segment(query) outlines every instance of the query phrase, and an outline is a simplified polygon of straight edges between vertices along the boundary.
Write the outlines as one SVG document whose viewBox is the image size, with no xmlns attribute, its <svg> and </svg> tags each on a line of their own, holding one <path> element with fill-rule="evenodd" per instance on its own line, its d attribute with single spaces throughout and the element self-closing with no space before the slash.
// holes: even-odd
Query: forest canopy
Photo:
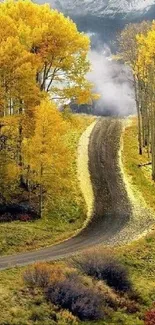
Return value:
<svg viewBox="0 0 155 325">
<path fill-rule="evenodd" d="M 21 188 L 28 192 L 29 202 L 39 197 L 39 214 L 42 215 L 44 203 L 44 197 L 50 195 L 50 187 L 57 185 L 58 190 L 59 178 L 62 183 L 67 174 L 69 152 L 64 139 L 65 133 L 69 128 L 68 122 L 58 108 L 70 100 L 79 104 L 90 103 L 95 96 L 92 92 L 92 86 L 85 77 L 90 68 L 87 56 L 90 46 L 89 38 L 78 30 L 72 20 L 55 10 L 51 9 L 49 5 L 39 5 L 27 0 L 13 0 L 0 3 L 0 118 L 0 203 L 2 204 L 14 201 L 21 192 Z"/>
</svg>

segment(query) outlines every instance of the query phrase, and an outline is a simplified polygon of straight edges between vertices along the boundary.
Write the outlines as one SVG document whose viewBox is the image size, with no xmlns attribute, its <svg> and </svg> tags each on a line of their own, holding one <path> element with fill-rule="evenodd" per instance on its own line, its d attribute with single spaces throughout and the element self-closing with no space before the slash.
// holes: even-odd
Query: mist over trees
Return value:
<svg viewBox="0 0 155 325">
<path fill-rule="evenodd" d="M 133 72 L 133 82 L 135 94 L 135 98 L 137 110 L 138 120 L 138 133 L 139 149 L 139 153 L 141 156 L 146 148 L 148 154 L 148 158 L 151 159 L 152 167 L 152 178 L 155 182 L 155 55 L 154 57 L 155 49 L 155 22 L 150 23 L 145 21 L 139 24 L 129 24 L 122 32 L 119 37 L 119 42 L 120 50 L 119 56 L 124 62 L 130 66 Z"/>
</svg>

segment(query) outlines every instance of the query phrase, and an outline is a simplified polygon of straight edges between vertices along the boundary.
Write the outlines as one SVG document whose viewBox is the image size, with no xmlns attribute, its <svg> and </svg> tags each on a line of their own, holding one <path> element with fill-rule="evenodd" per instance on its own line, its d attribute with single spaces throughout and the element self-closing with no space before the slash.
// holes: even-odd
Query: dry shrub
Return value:
<svg viewBox="0 0 155 325">
<path fill-rule="evenodd" d="M 55 264 L 55 265 L 50 266 L 51 272 L 50 283 L 53 284 L 51 283 L 56 283 L 65 279 L 66 277 L 66 267 L 63 266 L 63 268 L 60 264 L 60 266 Z"/>
<path fill-rule="evenodd" d="M 97 281 L 92 278 L 92 277 L 85 275 L 78 274 L 77 271 L 75 271 L 73 272 L 68 274 L 67 277 L 70 281 L 74 281 L 75 283 L 79 282 L 83 284 L 85 287 L 90 288 L 93 290 L 94 290 L 99 293 L 99 294 L 102 298 L 102 303 L 103 301 L 104 305 L 108 306 L 116 310 L 121 304 L 121 299 L 116 292 L 116 291 L 109 287 L 105 282 L 101 281 Z"/>
<path fill-rule="evenodd" d="M 114 309 L 115 310 L 119 309 L 117 308 L 122 308 L 126 310 L 128 313 L 133 314 L 139 311 L 139 304 L 135 301 L 130 299 L 126 293 L 123 297 L 121 293 L 121 295 L 112 288 L 107 285 L 106 284 L 106 283 L 102 281 L 98 281 L 97 283 L 96 281 L 96 288 L 100 293 L 102 295 L 105 302 L 109 307 Z"/>
<path fill-rule="evenodd" d="M 57 315 L 57 324 L 60 325 L 77 325 L 80 323 L 76 320 L 78 319 L 68 311 L 67 310 L 64 310 L 60 311 Z"/>
<path fill-rule="evenodd" d="M 113 257 L 111 256 L 107 256 L 105 257 L 104 253 L 95 251 L 90 251 L 89 253 L 85 253 L 80 257 L 73 259 L 73 262 L 82 272 L 99 280 L 104 280 L 109 286 L 114 288 L 116 290 L 122 292 L 127 292 L 132 290 L 132 285 L 130 281 L 127 269 L 117 260 Z"/>
<path fill-rule="evenodd" d="M 121 303 L 121 299 L 114 290 L 107 285 L 107 284 L 102 281 L 98 281 L 96 284 L 96 288 L 100 293 L 103 297 L 103 298 L 107 305 L 115 310 L 119 307 Z"/>
<path fill-rule="evenodd" d="M 71 272 L 66 274 L 66 278 L 70 280 L 71 281 L 83 284 L 85 287 L 94 288 L 94 284 L 93 282 L 94 280 L 90 277 L 86 276 L 88 275 L 84 275 L 76 272 L 78 271 L 76 270 L 75 270 Z"/>
<path fill-rule="evenodd" d="M 28 287 L 32 288 L 36 287 L 45 288 L 51 283 L 55 283 L 61 280 L 64 280 L 65 278 L 64 272 L 63 272 L 61 267 L 57 265 L 49 265 L 46 263 L 37 263 L 32 266 L 28 267 L 23 276 L 24 280 L 24 281 Z"/>
<path fill-rule="evenodd" d="M 84 321 L 87 320 L 95 320 L 103 318 L 103 314 L 100 307 L 102 302 L 101 297 L 95 290 L 87 288 L 81 283 L 69 279 L 65 279 L 67 280 L 61 281 L 50 286 L 48 288 L 46 292 L 46 296 L 48 300 L 56 305 L 60 306 L 62 308 L 69 310 L 75 316 L 79 317 L 79 319 Z"/>
<path fill-rule="evenodd" d="M 26 271 L 24 273 L 23 278 L 26 285 L 31 288 L 38 287 L 42 288 L 46 288 L 50 282 L 51 276 L 51 268 L 45 263 L 37 263 L 33 266 L 28 267 Z"/>
<path fill-rule="evenodd" d="M 131 314 L 135 314 L 135 313 L 139 312 L 140 308 L 140 306 L 134 301 L 126 300 L 125 305 L 127 312 Z"/>
<path fill-rule="evenodd" d="M 155 308 L 150 310 L 146 313 L 145 318 L 145 325 L 155 325 Z"/>
</svg>

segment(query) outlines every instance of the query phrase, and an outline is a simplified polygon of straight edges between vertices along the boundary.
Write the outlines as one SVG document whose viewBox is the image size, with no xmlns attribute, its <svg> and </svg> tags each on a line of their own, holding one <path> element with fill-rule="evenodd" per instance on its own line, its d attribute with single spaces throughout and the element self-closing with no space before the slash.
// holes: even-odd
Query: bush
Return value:
<svg viewBox="0 0 155 325">
<path fill-rule="evenodd" d="M 55 320 L 56 318 L 56 313 L 53 311 L 51 311 L 51 306 L 50 306 L 47 304 L 44 303 L 39 306 L 34 306 L 32 305 L 31 309 L 30 320 L 34 322 L 34 323 L 36 322 L 48 320 Z"/>
<path fill-rule="evenodd" d="M 39 218 L 39 216 L 35 210 L 31 207 L 23 204 L 18 204 L 12 203 L 14 204 L 0 204 L 0 222 L 9 222 L 19 220 L 24 222 L 34 220 Z"/>
<path fill-rule="evenodd" d="M 46 264 L 42 263 L 38 263 L 31 267 L 30 267 L 25 271 L 23 276 L 24 280 L 24 281 L 28 287 L 32 288 L 36 287 L 45 288 L 47 287 L 50 281 L 51 277 L 51 268 Z"/>
<path fill-rule="evenodd" d="M 143 320 L 139 319 L 137 315 L 133 314 L 135 315 L 130 315 L 129 313 L 129 315 L 124 312 L 122 311 L 124 310 L 120 310 L 114 313 L 112 313 L 111 317 L 111 321 L 108 323 L 111 325 L 144 325 L 144 324 Z"/>
<path fill-rule="evenodd" d="M 102 318 L 103 316 L 102 312 L 99 306 L 101 305 L 101 298 L 97 292 L 91 289 L 86 288 L 83 284 L 67 279 L 60 282 L 54 284 L 50 286 L 46 292 L 46 296 L 49 301 L 65 309 L 68 309 L 75 316 L 79 317 L 80 320 L 97 320 Z"/>
<path fill-rule="evenodd" d="M 152 309 L 146 313 L 145 318 L 145 325 L 155 325 L 155 309 Z"/>
<path fill-rule="evenodd" d="M 71 314 L 71 313 L 66 310 L 63 310 L 58 313 L 57 314 L 57 324 L 60 325 L 78 325 L 79 323 L 76 318 L 76 317 Z"/>
<path fill-rule="evenodd" d="M 31 216 L 27 214 L 21 214 L 18 216 L 20 221 L 25 222 L 27 222 L 31 220 Z"/>
<path fill-rule="evenodd" d="M 131 291 L 132 287 L 127 270 L 127 269 L 116 260 L 112 257 L 106 257 L 102 255 L 104 254 L 91 252 L 88 254 L 86 254 L 79 258 L 73 260 L 76 265 L 82 272 L 99 280 L 104 280 L 109 286 L 114 288 L 115 290 L 123 292 Z"/>
</svg>

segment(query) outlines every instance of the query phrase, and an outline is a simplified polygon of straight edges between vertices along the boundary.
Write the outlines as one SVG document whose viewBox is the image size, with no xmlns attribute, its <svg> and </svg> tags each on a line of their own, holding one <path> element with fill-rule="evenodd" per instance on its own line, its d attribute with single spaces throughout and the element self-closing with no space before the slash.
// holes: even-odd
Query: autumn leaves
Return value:
<svg viewBox="0 0 155 325">
<path fill-rule="evenodd" d="M 51 188 L 55 186 L 56 190 L 60 189 L 59 184 L 63 179 L 63 174 L 67 175 L 69 152 L 65 144 L 64 135 L 70 126 L 63 116 L 58 110 L 56 106 L 62 105 L 70 100 L 80 103 L 90 102 L 95 96 L 91 94 L 92 86 L 85 77 L 90 68 L 87 58 L 89 47 L 89 39 L 83 33 L 79 33 L 75 25 L 72 21 L 56 11 L 50 9 L 49 5 L 37 5 L 28 0 L 8 1 L 0 4 L 0 122 L 0 140 L 1 144 L 0 163 L 0 202 L 6 202 L 12 199 L 12 193 L 21 193 L 21 187 L 28 192 L 29 202 L 35 201 L 35 197 L 39 198 L 39 212 L 41 217 L 44 206 L 44 197 L 51 197 Z"/>
<path fill-rule="evenodd" d="M 128 25 L 122 33 L 119 38 L 120 50 L 120 56 L 131 68 L 133 72 L 133 83 L 135 92 L 135 96 L 138 118 L 138 131 L 139 149 L 139 153 L 142 154 L 144 149 L 147 151 L 149 161 L 151 158 L 152 166 L 152 179 L 155 180 L 155 22 L 143 22 L 140 24 L 132 24 Z"/>
</svg>

